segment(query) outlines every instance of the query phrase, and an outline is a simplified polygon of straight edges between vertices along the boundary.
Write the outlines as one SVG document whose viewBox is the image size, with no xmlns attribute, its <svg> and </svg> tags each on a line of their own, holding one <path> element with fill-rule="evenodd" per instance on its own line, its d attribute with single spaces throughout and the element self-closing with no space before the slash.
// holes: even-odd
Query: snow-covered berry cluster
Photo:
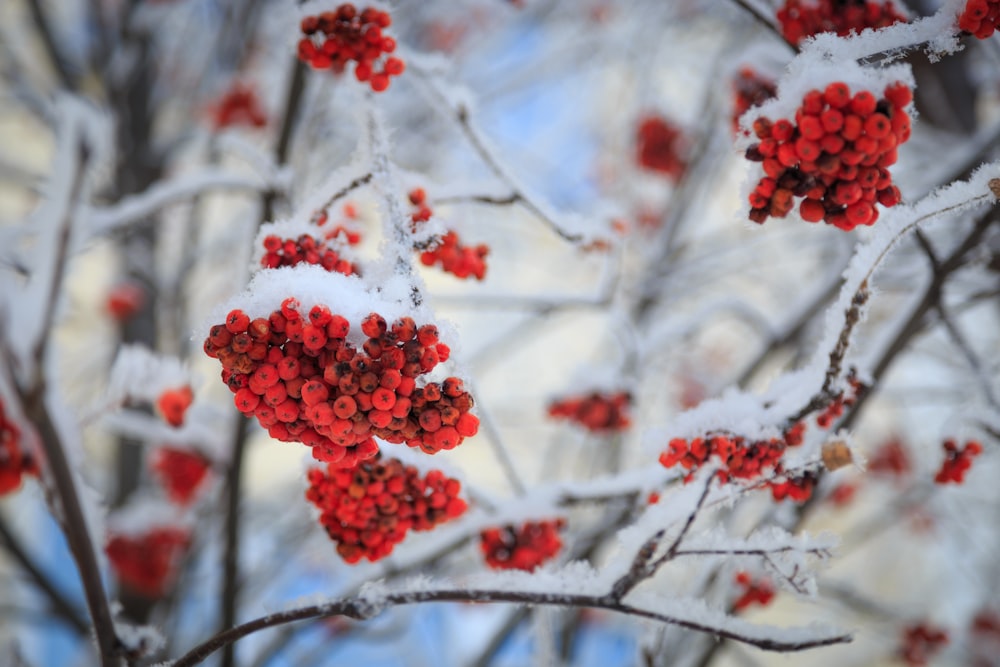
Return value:
<svg viewBox="0 0 1000 667">
<path fill-rule="evenodd" d="M 774 98 L 777 93 L 776 83 L 772 80 L 764 77 L 748 66 L 740 67 L 732 83 L 734 98 L 732 125 L 734 133 L 739 130 L 739 118 L 751 108 L 759 106 L 768 100 Z"/>
<path fill-rule="evenodd" d="M 213 126 L 217 129 L 221 129 L 239 126 L 245 126 L 257 128 L 264 127 L 267 123 L 267 116 L 263 108 L 254 88 L 246 84 L 236 83 L 223 94 L 211 111 L 211 118 Z"/>
<path fill-rule="evenodd" d="M 208 478 L 211 468 L 211 461 L 198 451 L 191 449 L 168 446 L 161 446 L 154 451 L 151 468 L 172 502 L 182 506 L 189 505 L 198 495 Z"/>
<path fill-rule="evenodd" d="M 304 263 L 322 266 L 326 270 L 346 275 L 359 274 L 359 269 L 354 263 L 343 257 L 339 251 L 324 240 L 308 234 L 301 234 L 296 239 L 285 238 L 272 234 L 264 237 L 263 244 L 265 252 L 261 259 L 261 266 L 270 269 L 286 266 L 293 266 Z"/>
<path fill-rule="evenodd" d="M 733 612 L 738 612 L 754 605 L 767 606 L 773 599 L 776 593 L 772 584 L 767 578 L 754 579 L 747 571 L 739 571 L 735 577 L 735 582 L 743 591 L 732 605 Z"/>
<path fill-rule="evenodd" d="M 636 159 L 639 166 L 647 170 L 663 174 L 676 181 L 682 176 L 686 168 L 686 160 L 681 156 L 684 149 L 682 131 L 659 115 L 647 115 L 639 120 L 636 135 Z"/>
<path fill-rule="evenodd" d="M 555 418 L 565 418 L 577 423 L 591 431 L 599 433 L 615 432 L 627 429 L 631 423 L 629 412 L 632 397 L 629 392 L 602 393 L 595 391 L 585 395 L 562 398 L 551 402 L 548 407 L 548 416 Z"/>
<path fill-rule="evenodd" d="M 480 535 L 480 548 L 488 566 L 494 569 L 513 569 L 532 571 L 557 555 L 562 547 L 559 531 L 565 526 L 564 519 L 533 521 L 526 522 L 519 527 L 512 525 L 486 529 Z"/>
<path fill-rule="evenodd" d="M 959 29 L 969 33 L 980 39 L 988 39 L 1000 26 L 1000 0 L 968 0 L 959 16 L 958 23 Z"/>
<path fill-rule="evenodd" d="M 941 467 L 935 476 L 934 481 L 938 484 L 946 484 L 950 482 L 960 484 L 964 481 L 964 476 L 971 467 L 973 459 L 983 452 L 982 444 L 976 441 L 968 441 L 961 450 L 953 439 L 947 439 L 942 444 L 945 454 Z"/>
<path fill-rule="evenodd" d="M 134 535 L 117 534 L 109 537 L 105 549 L 111 566 L 119 582 L 134 593 L 155 599 L 165 594 L 173 584 L 183 555 L 190 543 L 190 536 L 187 530 L 175 527 L 155 527 L 145 532 Z"/>
<path fill-rule="evenodd" d="M 396 50 L 396 40 L 384 34 L 383 30 L 391 25 L 391 18 L 388 13 L 368 6 L 360 11 L 352 3 L 343 3 L 335 10 L 305 17 L 301 22 L 301 30 L 304 36 L 298 44 L 298 57 L 315 69 L 330 69 L 338 73 L 342 73 L 350 61 L 356 62 L 354 73 L 358 81 L 367 82 L 373 91 L 380 92 L 388 88 L 391 77 L 401 75 L 405 68 L 404 61 L 397 57 L 388 55 Z"/>
<path fill-rule="evenodd" d="M 485 259 L 489 252 L 489 247 L 483 243 L 472 247 L 463 245 L 457 233 L 449 229 L 444 235 L 437 238 L 425 249 L 420 252 L 420 262 L 426 266 L 440 265 L 442 270 L 462 279 L 473 277 L 481 281 L 485 278 L 486 266 Z M 430 219 L 433 213 L 427 202 L 426 191 L 422 188 L 414 188 L 408 195 L 410 201 L 416 209 L 411 215 L 411 220 L 415 229 L 422 223 Z"/>
<path fill-rule="evenodd" d="M 347 339 L 352 323 L 319 304 L 302 314 L 298 300 L 289 297 L 267 317 L 252 318 L 238 308 L 229 313 L 224 324 L 213 326 L 204 344 L 205 353 L 223 363 L 222 379 L 235 395 L 235 406 L 246 415 L 253 415 L 277 440 L 301 442 L 311 447 L 316 460 L 350 466 L 377 453 L 374 435 L 391 443 L 404 443 L 430 453 L 453 448 L 478 431 L 478 419 L 469 412 L 474 402 L 458 377 L 417 386 L 416 378 L 430 372 L 450 355 L 450 347 L 439 341 L 435 324 L 417 325 L 411 317 L 398 318 L 390 327 L 382 316 L 372 312 L 361 322 L 360 329 L 367 338 L 359 350 Z"/>
<path fill-rule="evenodd" d="M 802 422 L 798 422 L 783 433 L 782 437 L 765 440 L 748 440 L 742 436 L 722 434 L 688 440 L 677 437 L 668 443 L 668 449 L 660 455 L 659 462 L 668 469 L 678 465 L 689 471 L 685 481 L 692 479 L 694 472 L 714 457 L 723 465 L 716 475 L 724 483 L 734 480 L 752 481 L 767 475 L 772 476 L 765 483 L 777 500 L 788 498 L 798 501 L 808 499 L 816 480 L 812 473 L 807 472 L 785 477 L 782 458 L 787 448 L 801 445 L 806 425 Z"/>
<path fill-rule="evenodd" d="M 0 400 L 0 497 L 19 489 L 25 474 L 38 475 L 37 467 L 33 458 L 23 452 L 21 448 L 19 428 L 10 420 L 6 414 L 2 400 Z"/>
<path fill-rule="evenodd" d="M 751 221 L 762 223 L 769 217 L 785 217 L 795 205 L 796 198 L 801 198 L 799 212 L 804 221 L 815 222 L 822 220 L 843 230 L 873 224 L 878 218 L 877 203 L 889 208 L 900 202 L 900 193 L 887 169 L 897 160 L 897 146 L 908 140 L 911 132 L 909 115 L 906 110 L 912 99 L 911 89 L 901 81 L 887 86 L 881 100 L 865 89 L 852 94 L 845 82 L 833 82 L 822 91 L 815 89 L 806 94 L 793 120 L 758 117 L 752 125 L 758 141 L 747 150 L 746 158 L 763 164 L 764 176 L 749 196 Z"/>
<path fill-rule="evenodd" d="M 777 13 L 777 17 L 782 34 L 789 43 L 797 45 L 806 38 L 822 33 L 831 32 L 844 37 L 852 32 L 859 33 L 866 29 L 879 29 L 907 19 L 895 6 L 892 1 L 882 2 L 871 0 L 787 0 Z"/>
<path fill-rule="evenodd" d="M 390 554 L 395 546 L 403 540 L 409 530 L 425 531 L 462 514 L 467 508 L 466 502 L 460 498 L 461 483 L 434 469 L 422 477 L 414 466 L 406 466 L 396 458 L 379 458 L 361 462 L 348 469 L 331 465 L 324 469 L 314 468 L 309 471 L 306 498 L 321 511 L 319 520 L 337 546 L 336 551 L 347 563 L 355 563 L 364 558 L 370 561 L 376 561 Z"/>
</svg>

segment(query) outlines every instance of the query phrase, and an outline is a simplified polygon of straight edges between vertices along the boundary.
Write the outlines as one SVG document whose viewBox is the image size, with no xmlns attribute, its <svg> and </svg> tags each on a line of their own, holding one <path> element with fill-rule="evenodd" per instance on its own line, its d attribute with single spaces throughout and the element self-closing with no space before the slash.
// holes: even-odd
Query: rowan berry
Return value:
<svg viewBox="0 0 1000 667">
<path fill-rule="evenodd" d="M 557 555 L 563 544 L 558 533 L 566 524 L 562 519 L 527 522 L 518 527 L 511 524 L 482 531 L 480 535 L 480 549 L 488 566 L 494 569 L 517 569 L 531 572 Z"/>
<path fill-rule="evenodd" d="M 777 18 L 783 35 L 790 44 L 797 45 L 807 38 L 825 32 L 831 32 L 843 36 L 869 28 L 878 29 L 906 19 L 895 7 L 891 1 L 861 0 L 846 2 L 842 0 L 787 0 L 777 13 Z"/>
<path fill-rule="evenodd" d="M 655 115 L 647 115 L 639 120 L 636 136 L 636 162 L 644 169 L 662 174 L 675 181 L 679 179 L 686 169 L 685 148 L 681 131 L 662 117 Z"/>
<path fill-rule="evenodd" d="M 822 91 L 814 90 L 804 95 L 802 105 L 795 113 L 796 125 L 782 118 L 758 125 L 768 136 L 747 150 L 748 159 L 755 160 L 762 155 L 764 176 L 749 197 L 751 221 L 762 222 L 768 217 L 783 217 L 794 208 L 793 198 L 802 197 L 812 202 L 798 207 L 803 219 L 812 222 L 821 220 L 848 231 L 859 225 L 872 225 L 879 216 L 874 203 L 895 204 L 891 189 L 880 198 L 879 193 L 891 187 L 891 177 L 885 169 L 896 160 L 896 145 L 909 137 L 909 120 L 906 110 L 890 101 L 888 91 L 893 90 L 892 99 L 905 100 L 908 89 L 903 83 L 886 87 L 886 98 L 878 100 L 869 91 L 860 91 L 852 96 L 849 87 L 841 82 L 832 82 Z"/>
<path fill-rule="evenodd" d="M 742 571 L 735 576 L 735 581 L 743 590 L 741 594 L 732 604 L 733 611 L 738 612 L 754 605 L 766 606 L 772 601 L 775 595 L 774 587 L 768 579 L 762 578 L 754 580 L 748 572 Z"/>
<path fill-rule="evenodd" d="M 193 401 L 193 392 L 191 388 L 186 385 L 182 387 L 166 390 L 162 392 L 156 402 L 156 406 L 163 419 L 171 426 L 178 427 L 183 424 L 186 412 Z"/>
<path fill-rule="evenodd" d="M 346 562 L 353 563 L 365 558 L 373 562 L 390 554 L 396 545 L 402 542 L 409 530 L 427 531 L 446 521 L 460 516 L 468 506 L 460 497 L 461 483 L 434 469 L 421 478 L 414 467 L 404 466 L 398 459 L 377 458 L 354 463 L 349 469 L 329 465 L 324 469 L 311 469 L 308 474 L 309 487 L 305 497 L 320 509 L 320 522 L 337 546 L 337 552 Z"/>
<path fill-rule="evenodd" d="M 123 322 L 130 319 L 140 311 L 146 300 L 146 291 L 139 285 L 132 282 L 124 282 L 115 286 L 109 291 L 105 306 L 108 313 L 118 322 Z"/>
<path fill-rule="evenodd" d="M 961 450 L 953 439 L 947 439 L 942 446 L 945 451 L 945 458 L 933 481 L 938 484 L 945 484 L 950 482 L 961 484 L 967 471 L 971 468 L 972 460 L 982 452 L 982 446 L 977 441 L 968 441 Z"/>
<path fill-rule="evenodd" d="M 189 546 L 190 538 L 188 531 L 174 527 L 156 527 L 138 535 L 111 534 L 105 547 L 111 567 L 120 583 L 133 592 L 144 597 L 155 598 L 163 596 L 174 583 L 183 554 Z"/>
<path fill-rule="evenodd" d="M 195 450 L 166 446 L 162 446 L 156 449 L 152 462 L 152 468 L 171 501 L 179 505 L 188 505 L 193 501 L 208 479 L 212 463 L 202 454 Z"/>
<path fill-rule="evenodd" d="M 776 96 L 777 90 L 774 82 L 759 75 L 750 67 L 742 67 L 733 81 L 734 103 L 732 122 L 733 132 L 737 131 L 740 117 L 751 108 L 759 106 L 768 100 Z"/>
<path fill-rule="evenodd" d="M 593 432 L 604 433 L 623 431 L 631 425 L 629 410 L 632 398 L 628 392 L 604 393 L 595 391 L 585 395 L 568 397 L 550 402 L 547 415 L 554 418 L 566 418 Z"/>
<path fill-rule="evenodd" d="M 342 73 L 350 61 L 355 63 L 355 78 L 359 81 L 367 81 L 374 92 L 381 92 L 389 87 L 390 77 L 401 75 L 405 68 L 403 61 L 397 57 L 388 57 L 396 48 L 396 40 L 383 34 L 384 29 L 391 25 L 389 13 L 370 7 L 359 12 L 349 3 L 344 3 L 334 11 L 306 17 L 299 26 L 304 36 L 299 42 L 298 57 L 315 69 L 329 69 L 336 73 Z"/>
<path fill-rule="evenodd" d="M 247 84 L 235 82 L 211 108 L 211 118 L 212 124 L 216 130 L 239 126 L 245 126 L 257 128 L 264 127 L 267 123 L 267 116 L 258 97 L 255 89 Z"/>
</svg>

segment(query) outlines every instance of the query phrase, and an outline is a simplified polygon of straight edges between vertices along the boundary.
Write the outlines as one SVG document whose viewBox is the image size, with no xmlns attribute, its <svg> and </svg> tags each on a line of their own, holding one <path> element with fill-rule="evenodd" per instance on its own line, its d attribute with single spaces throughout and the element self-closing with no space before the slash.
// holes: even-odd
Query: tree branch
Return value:
<svg viewBox="0 0 1000 667">
<path fill-rule="evenodd" d="M 214 652 L 260 630 L 312 618 L 343 616 L 360 620 L 368 619 L 389 608 L 411 604 L 433 602 L 511 603 L 541 606 L 580 607 L 598 608 L 656 621 L 740 642 L 765 650 L 779 652 L 792 652 L 850 642 L 853 636 L 847 634 L 833 634 L 815 639 L 793 640 L 754 637 L 732 630 L 648 610 L 611 600 L 608 596 L 487 589 L 440 589 L 394 593 L 388 594 L 375 601 L 358 597 L 336 600 L 324 604 L 308 606 L 264 616 L 232 628 L 213 637 L 199 645 L 172 663 L 170 667 L 190 667 L 198 664 Z"/>
</svg>

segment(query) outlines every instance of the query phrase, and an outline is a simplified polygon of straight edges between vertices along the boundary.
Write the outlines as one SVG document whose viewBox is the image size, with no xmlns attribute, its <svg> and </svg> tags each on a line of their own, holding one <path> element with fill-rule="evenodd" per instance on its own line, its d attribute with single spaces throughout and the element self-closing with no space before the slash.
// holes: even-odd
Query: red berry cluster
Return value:
<svg viewBox="0 0 1000 667">
<path fill-rule="evenodd" d="M 484 280 L 486 269 L 485 257 L 489 254 L 489 247 L 484 244 L 473 246 L 463 246 L 456 232 L 449 230 L 445 235 L 437 239 L 434 244 L 421 252 L 420 259 L 425 266 L 433 266 L 438 263 L 444 271 L 463 279 L 474 277 L 479 280 Z M 410 216 L 415 229 L 420 223 L 428 221 L 433 213 L 427 202 L 426 193 L 422 188 L 417 188 L 408 193 L 409 200 L 417 209 Z"/>
<path fill-rule="evenodd" d="M 997 667 L 997 658 L 1000 654 L 1000 613 L 987 607 L 979 610 L 970 622 L 968 647 L 970 655 L 967 664 L 973 667 Z"/>
<path fill-rule="evenodd" d="M 742 594 L 734 601 L 732 607 L 734 612 L 739 612 L 755 604 L 765 606 L 771 602 L 775 595 L 775 591 L 770 581 L 765 578 L 754 580 L 748 572 L 741 571 L 735 576 L 735 581 L 743 590 Z"/>
<path fill-rule="evenodd" d="M 828 405 L 815 418 L 817 426 L 823 429 L 828 429 L 836 419 L 842 416 L 845 407 L 851 407 L 856 403 L 857 399 L 866 389 L 865 385 L 858 380 L 852 371 L 847 378 L 850 388 L 849 392 L 842 392 L 836 395 Z"/>
<path fill-rule="evenodd" d="M 431 371 L 449 356 L 450 348 L 438 340 L 438 330 L 432 323 L 418 327 L 410 317 L 399 318 L 390 327 L 382 316 L 371 312 L 360 325 L 367 338 L 360 351 L 346 340 L 351 326 L 347 319 L 318 304 L 305 315 L 299 311 L 299 302 L 291 297 L 267 318 L 250 319 L 242 310 L 231 310 L 224 324 L 213 326 L 204 344 L 205 353 L 223 363 L 222 379 L 235 395 L 235 406 L 246 415 L 253 415 L 277 440 L 301 442 L 311 447 L 316 460 L 349 466 L 375 455 L 377 449 L 373 435 L 392 443 L 404 443 L 430 453 L 453 448 L 478 431 L 478 419 L 469 412 L 474 402 L 459 378 L 451 377 L 417 387 L 416 378 Z"/>
<path fill-rule="evenodd" d="M 941 445 L 945 451 L 945 458 L 940 469 L 933 480 L 938 484 L 945 484 L 951 482 L 961 484 L 967 471 L 971 468 L 972 460 L 984 451 L 981 444 L 975 441 L 968 441 L 963 448 L 959 449 L 957 444 L 953 439 L 948 439 Z"/>
<path fill-rule="evenodd" d="M 351 60 L 356 62 L 354 73 L 358 81 L 368 82 L 373 91 L 380 92 L 388 88 L 391 76 L 398 76 L 405 70 L 405 64 L 400 58 L 387 55 L 396 50 L 396 40 L 382 33 L 392 22 L 388 13 L 369 7 L 359 12 L 352 3 L 344 3 L 335 10 L 305 17 L 301 22 L 301 29 L 304 35 L 298 46 L 298 57 L 316 69 L 330 69 L 340 74 Z"/>
<path fill-rule="evenodd" d="M 878 217 L 875 202 L 889 208 L 900 202 L 900 194 L 887 169 L 897 160 L 896 147 L 910 137 L 910 118 L 905 109 L 913 95 L 905 84 L 898 82 L 887 87 L 881 100 L 863 89 L 852 96 L 847 84 L 836 82 L 828 85 L 824 91 L 812 90 L 805 95 L 793 122 L 785 119 L 775 121 L 762 117 L 754 121 L 753 130 L 760 142 L 751 146 L 745 154 L 749 160 L 762 162 L 765 174 L 749 197 L 751 221 L 762 223 L 769 217 L 784 217 L 794 208 L 795 198 L 802 198 L 798 213 L 808 222 L 824 221 L 843 230 L 850 230 L 859 225 L 872 225 Z"/>
<path fill-rule="evenodd" d="M 676 181 L 681 177 L 686 168 L 686 161 L 681 157 L 683 136 L 680 130 L 660 116 L 650 115 L 642 118 L 638 125 L 636 137 L 636 160 L 642 168 L 663 174 Z"/>
<path fill-rule="evenodd" d="M 145 290 L 140 286 L 131 282 L 124 282 L 113 287 L 109 292 L 106 303 L 106 310 L 116 321 L 123 322 L 131 318 L 142 308 L 146 297 Z"/>
<path fill-rule="evenodd" d="M 156 406 L 163 419 L 170 425 L 177 428 L 183 424 L 186 412 L 193 401 L 193 392 L 190 386 L 185 385 L 181 387 L 163 391 L 157 400 Z"/>
<path fill-rule="evenodd" d="M 466 502 L 458 497 L 461 489 L 460 481 L 447 477 L 439 470 L 431 470 L 422 478 L 414 466 L 405 466 L 398 459 L 378 459 L 358 462 L 354 467 L 344 468 L 329 465 L 326 470 L 315 468 L 308 472 L 309 487 L 305 497 L 321 510 L 320 522 L 336 545 L 337 552 L 347 563 L 356 563 L 363 557 L 373 562 L 390 554 L 395 546 L 403 540 L 409 530 L 424 531 L 461 515 L 467 508 Z"/>
<path fill-rule="evenodd" d="M 777 90 L 775 82 L 759 75 L 752 68 L 745 66 L 738 71 L 737 76 L 733 81 L 734 101 L 734 107 L 732 121 L 732 125 L 734 133 L 739 130 L 739 118 L 749 109 L 760 105 L 776 96 Z"/>
<path fill-rule="evenodd" d="M 880 446 L 868 460 L 866 469 L 873 474 L 901 478 L 910 473 L 912 466 L 908 452 L 903 442 L 898 438 L 892 438 Z"/>
<path fill-rule="evenodd" d="M 566 523 L 561 519 L 523 523 L 519 528 L 512 525 L 484 530 L 480 535 L 480 547 L 488 566 L 494 569 L 513 569 L 532 571 L 557 555 L 562 546 L 559 532 Z"/>
<path fill-rule="evenodd" d="M 797 45 L 806 38 L 821 33 L 832 32 L 843 37 L 853 32 L 858 33 L 868 28 L 877 29 L 891 25 L 897 22 L 905 22 L 907 18 L 898 11 L 892 2 L 877 2 L 873 0 L 787 0 L 783 7 L 776 12 L 783 36 L 790 44 Z"/>
<path fill-rule="evenodd" d="M 768 483 L 772 493 L 774 500 L 779 502 L 788 499 L 799 503 L 804 502 L 810 498 L 815 487 L 818 478 L 816 473 L 812 471 L 808 471 L 792 477 L 788 477 L 782 482 L 773 481 Z"/>
<path fill-rule="evenodd" d="M 565 398 L 551 402 L 548 408 L 548 416 L 555 418 L 567 418 L 594 432 L 615 432 L 627 429 L 631 424 L 628 412 L 633 397 L 627 392 L 604 394 L 595 391 L 585 395 Z"/>
<path fill-rule="evenodd" d="M 154 598 L 162 596 L 172 585 L 179 566 L 181 557 L 189 545 L 190 537 L 186 530 L 172 527 L 158 527 L 139 535 L 112 535 L 105 547 L 111 566 L 121 584 L 136 593 L 147 597 Z"/>
<path fill-rule="evenodd" d="M 20 445 L 20 430 L 14 423 L 7 418 L 2 401 L 0 401 L 0 496 L 19 490 L 24 474 L 38 475 L 38 470 L 33 458 L 23 452 Z"/>
<path fill-rule="evenodd" d="M 949 642 L 947 631 L 924 622 L 908 626 L 903 629 L 898 655 L 909 667 L 918 667 L 928 664 L 929 659 L 938 652 Z"/>
<path fill-rule="evenodd" d="M 167 446 L 162 446 L 156 450 L 152 463 L 152 468 L 173 503 L 184 506 L 192 502 L 207 479 L 212 463 L 203 455 L 197 451 Z"/>
<path fill-rule="evenodd" d="M 849 505 L 854 499 L 857 493 L 859 487 L 856 482 L 842 482 L 832 489 L 827 497 L 832 504 L 838 507 L 843 507 Z"/>
<path fill-rule="evenodd" d="M 1000 0 L 968 0 L 959 17 L 958 24 L 959 29 L 969 33 L 980 39 L 988 39 L 1000 26 Z"/>
<path fill-rule="evenodd" d="M 660 454 L 659 461 L 667 469 L 679 464 L 685 469 L 693 472 L 715 455 L 725 467 L 718 474 L 723 483 L 735 479 L 750 480 L 772 470 L 780 475 L 782 469 L 780 461 L 787 447 L 797 446 L 802 443 L 805 425 L 799 422 L 785 432 L 782 438 L 772 438 L 768 440 L 749 441 L 741 436 L 717 435 L 704 438 L 695 438 L 689 441 L 681 438 L 675 438 L 668 443 L 668 450 Z"/>
<path fill-rule="evenodd" d="M 321 266 L 328 271 L 340 273 L 346 275 L 359 274 L 359 269 L 356 265 L 340 256 L 338 252 L 324 241 L 307 234 L 302 234 L 296 239 L 283 239 L 276 235 L 269 235 L 265 237 L 263 244 L 266 251 L 261 260 L 261 266 L 270 269 L 288 266 L 293 266 L 303 263 Z"/>
<path fill-rule="evenodd" d="M 216 129 L 220 129 L 242 125 L 259 128 L 265 126 L 267 122 L 267 117 L 253 87 L 235 83 L 223 96 L 212 109 L 212 122 Z"/>
</svg>

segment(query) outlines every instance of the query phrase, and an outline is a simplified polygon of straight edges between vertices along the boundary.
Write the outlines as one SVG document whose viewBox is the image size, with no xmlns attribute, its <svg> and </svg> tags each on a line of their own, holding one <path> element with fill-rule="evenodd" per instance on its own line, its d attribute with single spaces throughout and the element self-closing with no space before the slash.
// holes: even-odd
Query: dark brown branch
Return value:
<svg viewBox="0 0 1000 667">
<path fill-rule="evenodd" d="M 514 603 L 540 606 L 583 607 L 597 608 L 656 621 L 777 652 L 792 652 L 850 642 L 853 638 L 848 634 L 837 634 L 810 640 L 794 641 L 751 637 L 735 631 L 647 610 L 618 602 L 607 596 L 483 589 L 449 590 L 445 589 L 390 593 L 376 601 L 354 598 L 342 599 L 264 616 L 232 628 L 209 639 L 172 663 L 172 667 L 190 667 L 198 664 L 214 652 L 260 630 L 314 618 L 341 616 L 362 620 L 370 618 L 391 607 L 420 603 L 437 602 Z"/>
<path fill-rule="evenodd" d="M 226 476 L 226 514 L 222 593 L 220 609 L 220 629 L 228 628 L 235 625 L 239 594 L 239 578 L 240 522 L 239 507 L 242 494 L 242 471 L 249 427 L 249 421 L 240 414 L 232 441 L 232 457 Z M 304 87 L 304 65 L 296 59 L 293 65 L 293 70 L 285 105 L 282 124 L 275 150 L 275 163 L 280 166 L 287 161 L 293 128 L 296 123 Z M 262 197 L 261 225 L 272 218 L 276 194 L 270 191 Z M 223 667 L 232 667 L 234 660 L 232 644 L 224 646 L 222 661 Z"/>
<path fill-rule="evenodd" d="M 66 270 L 74 212 L 82 194 L 85 169 L 89 159 L 89 152 L 83 143 L 77 145 L 77 161 L 76 170 L 66 198 L 66 207 L 55 240 L 53 272 L 39 336 L 32 349 L 34 368 L 30 387 L 18 386 L 17 390 L 26 416 L 36 431 L 39 442 L 45 456 L 46 481 L 52 485 L 57 505 L 55 516 L 59 517 L 64 534 L 78 570 L 93 623 L 103 667 L 116 667 L 118 655 L 122 646 L 116 634 L 110 609 L 103 587 L 94 547 L 80 501 L 73 473 L 66 455 L 62 440 L 46 402 L 47 380 L 45 373 L 48 346 Z"/>
<path fill-rule="evenodd" d="M 326 212 L 335 203 L 355 190 L 371 182 L 373 175 L 372 171 L 355 179 L 350 183 L 333 194 L 320 208 L 313 217 L 314 222 L 318 220 L 320 212 Z"/>
</svg>

